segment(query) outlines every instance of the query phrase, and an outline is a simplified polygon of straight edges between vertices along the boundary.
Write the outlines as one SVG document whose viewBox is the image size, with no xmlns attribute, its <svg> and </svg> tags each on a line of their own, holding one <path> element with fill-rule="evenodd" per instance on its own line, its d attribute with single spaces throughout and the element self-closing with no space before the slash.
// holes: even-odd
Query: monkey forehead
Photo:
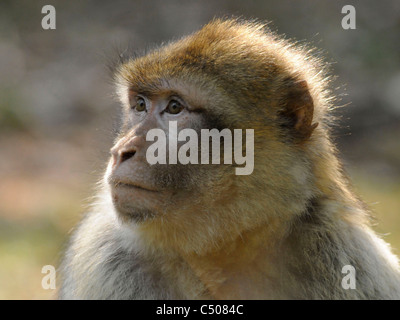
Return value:
<svg viewBox="0 0 400 320">
<path fill-rule="evenodd" d="M 231 86 L 237 83 L 242 87 L 252 83 L 260 84 L 265 77 L 270 78 L 271 74 L 276 73 L 276 68 L 280 65 L 277 60 L 277 50 L 282 50 L 282 45 L 269 33 L 263 32 L 261 24 L 242 23 L 232 20 L 217 20 L 210 23 L 197 32 L 182 39 L 160 48 L 145 56 L 128 62 L 119 69 L 119 76 L 129 83 L 151 87 L 156 87 L 160 79 L 186 76 L 194 73 L 210 80 L 221 82 L 228 82 Z"/>
<path fill-rule="evenodd" d="M 265 29 L 265 25 L 258 23 L 245 22 L 237 20 L 217 20 L 211 22 L 195 33 L 160 48 L 142 57 L 131 60 L 120 66 L 116 76 L 117 82 L 120 86 L 131 88 L 137 91 L 156 94 L 161 90 L 165 89 L 165 83 L 176 81 L 203 92 L 202 96 L 211 96 L 215 99 L 219 94 L 225 98 L 234 97 L 237 103 L 245 104 L 250 108 L 261 103 L 270 107 L 280 99 L 279 95 L 284 94 L 285 84 L 288 80 L 306 80 L 315 104 L 319 105 L 318 101 L 319 96 L 324 100 L 322 93 L 326 91 L 322 84 L 328 83 L 320 80 L 324 77 L 324 71 L 320 67 L 319 61 L 303 49 L 278 37 L 273 33 Z"/>
</svg>

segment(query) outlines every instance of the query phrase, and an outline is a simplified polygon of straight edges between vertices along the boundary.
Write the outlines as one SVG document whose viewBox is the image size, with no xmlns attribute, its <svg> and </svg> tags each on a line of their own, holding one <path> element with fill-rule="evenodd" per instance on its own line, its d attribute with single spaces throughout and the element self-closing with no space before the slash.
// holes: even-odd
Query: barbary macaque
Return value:
<svg viewBox="0 0 400 320">
<path fill-rule="evenodd" d="M 366 207 L 352 191 L 342 170 L 330 134 L 331 111 L 334 107 L 334 97 L 330 90 L 325 65 L 305 48 L 283 39 L 267 29 L 263 24 L 235 19 L 214 19 L 197 32 L 154 50 L 141 57 L 129 59 L 118 66 L 115 75 L 116 90 L 123 108 L 123 125 L 113 147 L 102 186 L 90 211 L 74 231 L 60 268 L 62 284 L 59 294 L 60 299 L 400 299 L 400 272 L 398 260 L 389 247 L 371 228 Z M 202 161 L 200 141 L 202 130 L 213 131 L 222 142 L 217 148 L 210 137 L 208 147 L 209 161 Z M 346 286 L 346 273 L 342 273 L 349 265 L 354 272 L 354 286 Z M 239 175 L 236 170 L 248 165 L 252 167 Z M 178 137 L 172 145 L 172 133 Z M 170 132 L 172 122 L 176 132 Z"/>
</svg>

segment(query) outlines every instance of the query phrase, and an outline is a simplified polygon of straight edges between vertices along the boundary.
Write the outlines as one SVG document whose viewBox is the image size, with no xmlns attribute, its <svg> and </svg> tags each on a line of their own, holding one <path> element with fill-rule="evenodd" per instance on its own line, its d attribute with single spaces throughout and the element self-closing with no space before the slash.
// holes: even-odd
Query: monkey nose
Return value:
<svg viewBox="0 0 400 320">
<path fill-rule="evenodd" d="M 143 137 L 134 135 L 133 136 L 129 136 L 118 141 L 110 151 L 113 160 L 112 164 L 113 168 L 118 166 L 124 162 L 132 158 L 138 151 L 144 147 L 145 141 Z"/>
<path fill-rule="evenodd" d="M 112 148 L 111 151 L 111 153 L 113 161 L 113 167 L 115 167 L 128 160 L 134 156 L 136 152 L 136 149 L 134 148 L 128 148 L 130 149 L 122 148 Z"/>
</svg>

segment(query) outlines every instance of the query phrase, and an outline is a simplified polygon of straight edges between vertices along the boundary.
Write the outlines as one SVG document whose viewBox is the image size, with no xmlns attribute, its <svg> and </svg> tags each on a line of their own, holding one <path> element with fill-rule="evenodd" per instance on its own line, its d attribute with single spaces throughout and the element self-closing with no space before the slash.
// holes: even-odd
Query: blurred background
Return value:
<svg viewBox="0 0 400 320">
<path fill-rule="evenodd" d="M 320 49 L 327 62 L 332 63 L 332 73 L 339 76 L 331 85 L 341 99 L 337 113 L 340 121 L 334 131 L 335 139 L 355 189 L 372 209 L 376 218 L 376 229 L 393 247 L 396 253 L 400 252 L 400 0 L 368 1 L 287 1 L 242 1 L 236 0 L 204 1 L 98 1 L 41 1 L 1 0 L 0 5 L 0 299 L 54 299 L 54 290 L 43 290 L 41 269 L 45 265 L 57 265 L 71 229 L 83 214 L 98 181 L 101 177 L 112 141 L 114 127 L 118 119 L 118 105 L 112 95 L 113 90 L 106 64 L 116 56 L 116 50 L 130 47 L 139 51 L 194 31 L 216 16 L 236 16 L 271 21 L 270 27 L 289 38 L 305 41 Z M 340 24 L 344 15 L 340 12 L 345 4 L 352 4 L 356 10 L 356 30 L 344 30 Z M 56 10 L 56 30 L 42 30 L 42 6 L 52 4 Z"/>
</svg>

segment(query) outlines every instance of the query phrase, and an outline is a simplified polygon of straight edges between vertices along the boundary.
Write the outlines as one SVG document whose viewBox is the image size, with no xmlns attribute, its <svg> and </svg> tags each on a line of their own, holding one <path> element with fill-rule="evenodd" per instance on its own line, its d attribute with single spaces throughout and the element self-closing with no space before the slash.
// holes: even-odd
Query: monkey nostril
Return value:
<svg viewBox="0 0 400 320">
<path fill-rule="evenodd" d="M 136 151 L 125 151 L 127 152 L 122 152 L 120 156 L 120 163 L 121 163 L 131 158 L 135 155 Z"/>
</svg>

